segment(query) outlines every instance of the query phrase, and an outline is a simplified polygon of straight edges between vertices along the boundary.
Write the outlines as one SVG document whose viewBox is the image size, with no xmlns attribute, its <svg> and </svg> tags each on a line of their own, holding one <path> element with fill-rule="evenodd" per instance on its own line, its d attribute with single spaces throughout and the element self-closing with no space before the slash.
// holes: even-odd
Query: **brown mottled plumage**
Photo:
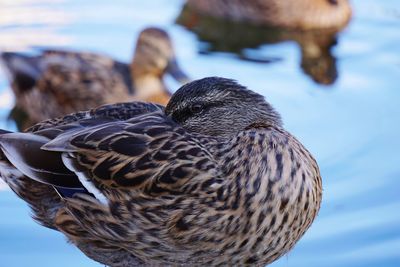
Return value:
<svg viewBox="0 0 400 267">
<path fill-rule="evenodd" d="M 237 0 L 187 0 L 187 5 L 192 8 L 204 14 L 238 21 L 245 21 L 260 25 L 278 26 L 287 28 L 306 29 L 343 28 L 349 22 L 351 15 L 351 9 L 348 0 L 253 0 L 249 1 Z"/>
<path fill-rule="evenodd" d="M 225 265 L 236 266 L 247 265 L 262 266 L 275 260 L 290 250 L 312 223 L 320 207 L 322 191 L 321 178 L 317 164 L 309 152 L 289 133 L 283 129 L 279 114 L 261 96 L 227 79 L 213 77 L 195 81 L 184 86 L 175 93 L 166 107 L 138 102 L 110 105 L 37 124 L 25 133 L 0 133 L 1 160 L 0 175 L 18 195 L 31 205 L 36 220 L 44 225 L 61 231 L 89 257 L 109 266 L 212 266 Z M 56 191 L 62 196 L 57 198 Z"/>
<path fill-rule="evenodd" d="M 3 62 L 10 77 L 11 85 L 17 100 L 16 107 L 26 113 L 29 119 L 28 126 L 43 120 L 60 116 L 71 113 L 96 107 L 105 104 L 130 101 L 151 101 L 165 105 L 169 102 L 170 94 L 162 80 L 165 73 L 169 73 L 175 78 L 183 83 L 188 81 L 187 77 L 178 67 L 170 38 L 166 32 L 157 28 L 147 28 L 140 33 L 133 58 L 130 65 L 115 60 L 107 56 L 86 52 L 78 52 L 55 50 L 46 50 L 37 56 L 31 56 L 10 52 L 2 54 Z"/>
</svg>

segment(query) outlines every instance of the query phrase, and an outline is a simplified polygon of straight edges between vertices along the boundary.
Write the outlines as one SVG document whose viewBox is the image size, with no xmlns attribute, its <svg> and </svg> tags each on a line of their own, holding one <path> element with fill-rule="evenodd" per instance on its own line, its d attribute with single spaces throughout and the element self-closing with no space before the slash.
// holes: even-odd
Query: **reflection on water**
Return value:
<svg viewBox="0 0 400 267">
<path fill-rule="evenodd" d="M 275 44 L 283 42 L 292 41 L 296 42 L 300 48 L 301 52 L 301 60 L 300 65 L 305 74 L 311 77 L 315 82 L 323 84 L 333 84 L 338 76 L 336 64 L 336 60 L 331 51 L 333 46 L 336 45 L 336 30 L 325 30 L 303 31 L 290 30 L 282 28 L 261 26 L 216 18 L 209 16 L 204 16 L 185 5 L 177 19 L 177 22 L 196 34 L 201 41 L 207 44 L 200 47 L 200 53 L 204 54 L 218 51 L 236 53 L 240 59 L 263 63 L 271 63 L 277 61 L 280 55 L 276 57 L 263 58 L 258 55 L 254 56 L 246 54 L 246 48 L 257 48 L 265 44 Z"/>
<path fill-rule="evenodd" d="M 105 53 L 125 61 L 130 58 L 135 39 L 142 28 L 149 25 L 163 26 L 172 36 L 178 57 L 184 69 L 194 78 L 214 75 L 235 78 L 241 83 L 264 95 L 282 115 L 285 125 L 313 154 L 319 163 L 324 183 L 324 196 L 320 213 L 313 225 L 292 251 L 271 265 L 275 267 L 346 266 L 382 266 L 395 267 L 400 266 L 400 155 L 398 151 L 400 144 L 400 94 L 399 87 L 400 67 L 399 2 L 395 0 L 378 1 L 372 0 L 353 0 L 354 17 L 348 28 L 337 36 L 339 41 L 333 48 L 336 59 L 323 59 L 321 63 L 310 63 L 311 67 L 319 64 L 324 66 L 312 71 L 331 74 L 312 74 L 333 77 L 335 72 L 340 74 L 328 90 L 319 90 L 326 87 L 310 81 L 297 66 L 304 60 L 296 44 L 307 47 L 307 43 L 322 43 L 320 52 L 314 53 L 312 46 L 305 53 L 328 55 L 335 38 L 316 41 L 311 37 L 306 41 L 301 41 L 302 35 L 295 37 L 279 37 L 271 45 L 264 35 L 260 34 L 262 40 L 256 42 L 245 35 L 238 39 L 248 43 L 231 52 L 224 47 L 213 50 L 239 53 L 252 61 L 239 60 L 231 56 L 213 52 L 209 57 L 197 54 L 198 36 L 173 23 L 182 8 L 182 0 L 154 0 L 150 1 L 130 0 L 112 1 L 98 0 L 94 9 L 92 1 L 65 0 L 55 3 L 51 1 L 40 1 L 40 6 L 73 15 L 73 20 L 62 26 L 56 23 L 53 34 L 70 37 L 70 49 L 82 49 Z M 67 243 L 62 235 L 35 224 L 30 218 L 28 207 L 11 192 L 2 190 L 0 194 L 0 266 L 14 267 L 31 266 L 102 266 L 86 258 L 82 253 Z M 0 73 L 0 128 L 15 130 L 15 125 L 5 121 L 13 101 L 4 73 Z M 29 24 L 17 26 L 3 24 L 0 28 L 0 38 L 34 28 Z M 224 36 L 230 48 L 234 34 Z M 33 0 L 16 2 L 23 8 L 25 3 L 32 5 Z M 206 40 L 211 47 L 218 36 Z M 31 37 L 29 45 L 36 45 L 37 40 Z M 264 64 L 253 61 L 272 61 L 274 64 Z M 178 88 L 171 80 L 169 88 Z M 14 5 L 16 1 L 10 0 L 5 3 Z M 283 40 L 296 40 L 289 43 Z M 195 21 L 191 25 L 200 25 Z"/>
</svg>

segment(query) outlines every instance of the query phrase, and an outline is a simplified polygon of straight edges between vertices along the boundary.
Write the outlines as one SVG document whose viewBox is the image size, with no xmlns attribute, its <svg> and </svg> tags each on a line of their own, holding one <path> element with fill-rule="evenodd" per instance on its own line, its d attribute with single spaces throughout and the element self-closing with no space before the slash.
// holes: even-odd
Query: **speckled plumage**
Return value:
<svg viewBox="0 0 400 267">
<path fill-rule="evenodd" d="M 107 56 L 86 52 L 79 52 L 56 50 L 44 50 L 40 55 L 32 56 L 10 52 L 2 54 L 3 62 L 9 75 L 12 88 L 17 100 L 16 107 L 26 113 L 29 119 L 22 127 L 25 127 L 46 119 L 62 116 L 74 112 L 85 110 L 106 104 L 130 101 L 145 101 L 167 105 L 170 95 L 162 80 L 165 73 L 169 73 L 182 82 L 187 82 L 188 78 L 178 67 L 170 38 L 166 32 L 157 28 L 147 28 L 140 33 L 132 61 L 129 65 L 113 59 Z"/>
<path fill-rule="evenodd" d="M 343 28 L 349 22 L 351 15 L 351 8 L 348 0 L 253 0 L 249 1 L 239 0 L 187 0 L 187 5 L 192 8 L 200 12 L 211 16 L 224 18 L 239 21 L 245 21 L 260 25 L 265 25 L 299 29 L 307 30 L 312 29 L 337 28 Z"/>
<path fill-rule="evenodd" d="M 319 209 L 322 191 L 321 179 L 317 164 L 309 152 L 289 133 L 283 129 L 279 115 L 263 98 L 230 80 L 219 78 L 206 78 L 188 84 L 177 91 L 165 109 L 161 106 L 137 102 L 104 106 L 90 111 L 73 114 L 63 118 L 51 120 L 35 125 L 24 134 L 0 134 L 1 160 L 0 175 L 18 195 L 32 206 L 35 219 L 44 225 L 61 231 L 90 258 L 111 266 L 214 266 L 221 265 L 238 266 L 245 265 L 262 266 L 273 261 L 291 249 L 312 223 Z M 25 167 L 48 170 L 55 167 L 40 161 L 21 160 L 27 152 L 26 146 L 39 141 L 38 150 L 29 150 L 30 155 L 58 157 L 75 174 L 88 180 L 99 190 L 94 196 L 89 193 L 79 193 L 71 197 L 58 198 L 52 185 L 63 183 L 40 172 L 29 178 L 12 166 L 27 174 Z M 204 117 L 210 119 L 202 125 L 194 128 Z M 210 118 L 210 114 L 223 117 L 223 121 Z M 99 201 L 98 194 L 106 198 L 106 203 Z M 38 190 L 39 194 L 27 194 L 32 190 Z M 214 125 L 219 131 L 210 130 Z"/>
</svg>

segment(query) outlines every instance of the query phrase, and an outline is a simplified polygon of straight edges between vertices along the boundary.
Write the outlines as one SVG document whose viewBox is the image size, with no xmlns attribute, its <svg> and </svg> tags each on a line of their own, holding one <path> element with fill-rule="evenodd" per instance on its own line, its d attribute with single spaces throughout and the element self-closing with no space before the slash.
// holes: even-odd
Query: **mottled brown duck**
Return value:
<svg viewBox="0 0 400 267">
<path fill-rule="evenodd" d="M 16 97 L 16 109 L 25 112 L 28 118 L 26 125 L 30 126 L 34 123 L 47 119 L 61 116 L 71 113 L 89 109 L 105 104 L 130 101 L 142 101 L 159 103 L 164 105 L 168 103 L 171 94 L 167 89 L 163 81 L 164 74 L 168 73 L 182 83 L 188 82 L 188 78 L 179 67 L 176 60 L 174 50 L 170 38 L 166 32 L 158 28 L 146 28 L 140 33 L 132 61 L 129 65 L 116 60 L 108 56 L 87 52 L 80 52 L 57 50 L 43 50 L 40 55 L 28 55 L 19 53 L 7 52 L 2 54 L 3 64 L 11 82 L 11 86 Z"/>
<path fill-rule="evenodd" d="M 283 128 L 280 116 L 262 96 L 228 79 L 211 77 L 189 83 L 180 88 L 172 97 L 166 108 L 156 104 L 137 102 L 108 105 L 87 111 L 41 122 L 23 133 L 0 132 L 0 175 L 16 194 L 30 204 L 35 220 L 45 226 L 60 231 L 90 258 L 109 266 L 240 266 L 244 265 L 263 266 L 275 260 L 290 250 L 310 226 L 319 211 L 322 194 L 321 179 L 317 163 L 309 152 L 299 141 Z"/>
<path fill-rule="evenodd" d="M 203 14 L 227 19 L 237 21 L 250 22 L 259 25 L 265 25 L 306 30 L 313 29 L 342 28 L 347 25 L 351 17 L 351 7 L 348 0 L 253 0 L 249 1 L 237 0 L 187 0 L 186 2 L 189 7 Z"/>
</svg>

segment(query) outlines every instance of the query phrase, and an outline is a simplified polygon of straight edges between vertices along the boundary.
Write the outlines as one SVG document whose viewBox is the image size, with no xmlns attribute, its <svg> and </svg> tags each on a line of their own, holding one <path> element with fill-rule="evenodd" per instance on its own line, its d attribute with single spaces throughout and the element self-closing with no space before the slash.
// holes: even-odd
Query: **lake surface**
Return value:
<svg viewBox="0 0 400 267">
<path fill-rule="evenodd" d="M 149 25 L 159 26 L 167 30 L 172 37 L 181 66 L 194 78 L 209 76 L 220 76 L 233 78 L 252 89 L 263 94 L 282 115 L 286 128 L 297 137 L 313 154 L 319 163 L 323 179 L 324 191 L 322 208 L 314 224 L 292 251 L 271 265 L 276 267 L 317 266 L 400 266 L 400 152 L 400 28 L 400 4 L 398 0 L 375 1 L 371 0 L 352 0 L 354 12 L 353 18 L 349 26 L 337 36 L 337 44 L 331 48 L 327 78 L 320 79 L 305 68 L 301 68 L 302 55 L 299 43 L 289 40 L 242 49 L 239 56 L 220 48 L 213 49 L 212 44 L 199 40 L 196 34 L 175 23 L 184 3 L 179 0 L 123 1 L 66 1 L 32 0 L 14 1 L 0 1 L 0 50 L 25 49 L 27 45 L 40 46 L 58 46 L 106 53 L 126 62 L 130 59 L 136 38 L 140 30 Z M 101 266 L 87 258 L 78 250 L 69 244 L 61 234 L 38 225 L 30 218 L 28 207 L 3 185 L 0 185 L 0 266 L 10 267 L 29 266 Z M 14 101 L 4 74 L 0 72 L 0 128 L 15 129 L 15 125 L 6 119 Z M 168 86 L 176 91 L 178 85 L 168 78 Z"/>
</svg>

